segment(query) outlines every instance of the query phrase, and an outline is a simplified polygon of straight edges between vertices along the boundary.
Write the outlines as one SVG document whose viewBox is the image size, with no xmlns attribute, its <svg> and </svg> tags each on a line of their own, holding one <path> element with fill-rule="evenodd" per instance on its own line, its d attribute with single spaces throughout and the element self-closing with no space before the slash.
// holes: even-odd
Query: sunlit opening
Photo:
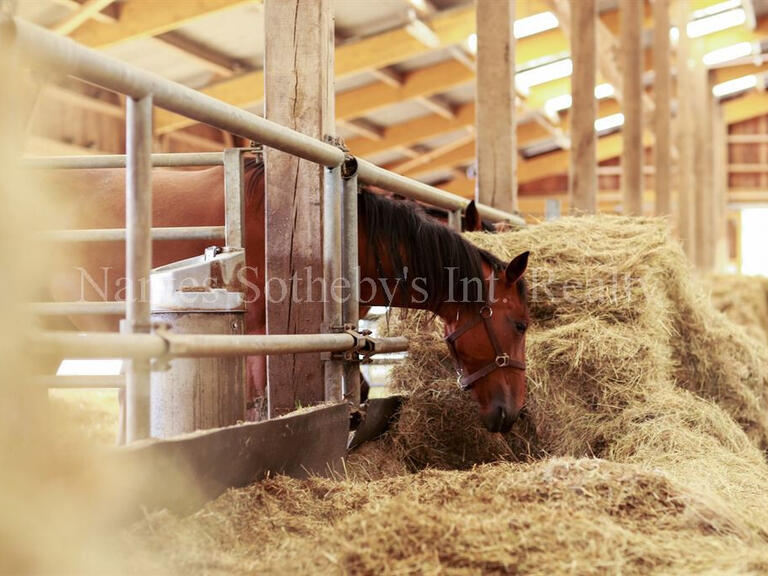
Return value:
<svg viewBox="0 0 768 576">
<path fill-rule="evenodd" d="M 66 359 L 61 362 L 57 371 L 57 375 L 62 376 L 91 376 L 120 375 L 123 363 L 123 359 Z"/>
<path fill-rule="evenodd" d="M 601 132 L 614 129 L 619 127 L 623 125 L 625 120 L 623 113 L 616 113 L 596 120 L 594 125 L 597 132 Z"/>
<path fill-rule="evenodd" d="M 696 38 L 729 28 L 742 25 L 746 22 L 746 13 L 743 9 L 739 8 L 692 21 L 688 23 L 686 29 L 688 37 L 692 38 Z"/>
<path fill-rule="evenodd" d="M 730 80 L 713 86 L 712 91 L 713 95 L 719 98 L 754 88 L 757 86 L 757 79 L 756 75 L 749 75 Z"/>
<path fill-rule="evenodd" d="M 554 12 L 548 11 L 516 20 L 513 26 L 513 32 L 516 39 L 524 38 L 530 36 L 555 28 L 560 24 Z"/>
<path fill-rule="evenodd" d="M 519 91 L 524 94 L 528 94 L 531 87 L 551 81 L 572 75 L 573 65 L 571 58 L 565 58 L 557 61 L 520 72 L 515 75 L 515 82 Z"/>
<path fill-rule="evenodd" d="M 733 60 L 750 56 L 753 54 L 754 45 L 749 42 L 743 42 L 712 51 L 704 55 L 702 59 L 705 65 L 712 66 L 724 63 Z"/>
<path fill-rule="evenodd" d="M 742 273 L 752 275 L 759 275 L 768 276 L 768 259 L 766 255 L 766 246 L 768 246 L 768 208 L 751 208 L 741 210 L 741 239 Z"/>
</svg>

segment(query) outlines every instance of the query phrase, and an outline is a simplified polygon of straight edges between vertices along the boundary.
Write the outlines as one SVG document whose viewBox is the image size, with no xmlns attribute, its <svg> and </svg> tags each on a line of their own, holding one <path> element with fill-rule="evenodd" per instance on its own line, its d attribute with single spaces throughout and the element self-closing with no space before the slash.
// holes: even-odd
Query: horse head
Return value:
<svg viewBox="0 0 768 576">
<path fill-rule="evenodd" d="M 473 302 L 463 303 L 456 307 L 455 317 L 446 317 L 446 341 L 456 361 L 460 387 L 470 392 L 478 404 L 481 418 L 486 428 L 492 432 L 507 432 L 518 417 L 525 403 L 526 395 L 525 356 L 525 334 L 530 319 L 523 275 L 526 270 L 529 252 L 524 252 L 516 257 L 503 269 L 493 270 L 484 305 L 480 306 Z"/>
</svg>

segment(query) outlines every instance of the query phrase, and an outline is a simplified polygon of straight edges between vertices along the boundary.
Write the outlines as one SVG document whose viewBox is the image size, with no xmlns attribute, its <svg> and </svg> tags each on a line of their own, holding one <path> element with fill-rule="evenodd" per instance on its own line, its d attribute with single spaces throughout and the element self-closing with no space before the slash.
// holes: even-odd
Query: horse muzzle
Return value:
<svg viewBox="0 0 768 576">
<path fill-rule="evenodd" d="M 508 433 L 519 416 L 519 411 L 510 412 L 506 407 L 501 404 L 494 402 L 489 410 L 481 413 L 481 419 L 486 429 L 493 433 Z"/>
</svg>

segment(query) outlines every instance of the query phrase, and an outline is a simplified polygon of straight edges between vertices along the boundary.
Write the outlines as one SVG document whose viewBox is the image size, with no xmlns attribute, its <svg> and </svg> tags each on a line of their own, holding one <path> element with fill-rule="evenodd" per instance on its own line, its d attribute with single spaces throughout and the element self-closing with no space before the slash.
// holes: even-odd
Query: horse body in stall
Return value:
<svg viewBox="0 0 768 576">
<path fill-rule="evenodd" d="M 389 305 L 430 310 L 444 319 L 449 343 L 458 364 L 470 374 L 462 380 L 477 401 L 486 426 L 492 430 L 507 430 L 525 402 L 524 347 L 528 314 L 522 277 L 527 261 L 527 252 L 506 265 L 468 242 L 459 234 L 427 216 L 412 203 L 393 200 L 365 191 L 359 197 L 359 237 L 361 301 L 366 306 Z M 224 216 L 223 167 L 192 171 L 157 170 L 153 172 L 153 226 L 200 226 L 223 225 Z M 57 259 L 50 287 L 53 298 L 60 301 L 95 300 L 119 300 L 124 298 L 125 253 L 123 244 L 103 242 L 67 246 L 66 258 Z M 66 170 L 55 174 L 54 188 L 65 203 L 64 224 L 70 228 L 123 228 L 125 221 L 124 196 L 124 170 Z M 246 331 L 250 334 L 265 334 L 266 321 L 264 293 L 265 247 L 265 220 L 263 164 L 247 158 L 245 203 L 246 285 L 256 293 L 247 294 Z M 161 266 L 202 252 L 210 242 L 197 240 L 155 242 L 153 246 L 153 267 Z M 249 392 L 263 395 L 266 381 L 266 358 L 257 356 L 247 358 Z M 82 315 L 71 320 L 80 331 L 117 330 L 117 318 Z M 387 280 L 396 282 L 394 290 L 386 290 Z M 483 225 L 478 217 L 472 227 Z"/>
</svg>

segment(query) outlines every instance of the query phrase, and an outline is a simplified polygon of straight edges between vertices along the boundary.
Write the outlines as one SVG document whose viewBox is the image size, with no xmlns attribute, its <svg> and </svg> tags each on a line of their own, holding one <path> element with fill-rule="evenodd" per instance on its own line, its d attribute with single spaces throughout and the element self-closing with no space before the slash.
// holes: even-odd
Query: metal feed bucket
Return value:
<svg viewBox="0 0 768 576">
<path fill-rule="evenodd" d="M 153 270 L 151 280 L 152 320 L 154 325 L 165 325 L 175 334 L 215 334 L 240 335 L 244 333 L 245 297 L 240 277 L 245 262 L 243 250 L 230 251 L 212 246 L 202 255 L 177 262 Z M 244 419 L 246 374 L 245 357 L 174 358 L 164 366 L 155 366 L 151 378 L 151 437 L 166 438 L 192 431 L 232 425 Z"/>
</svg>

